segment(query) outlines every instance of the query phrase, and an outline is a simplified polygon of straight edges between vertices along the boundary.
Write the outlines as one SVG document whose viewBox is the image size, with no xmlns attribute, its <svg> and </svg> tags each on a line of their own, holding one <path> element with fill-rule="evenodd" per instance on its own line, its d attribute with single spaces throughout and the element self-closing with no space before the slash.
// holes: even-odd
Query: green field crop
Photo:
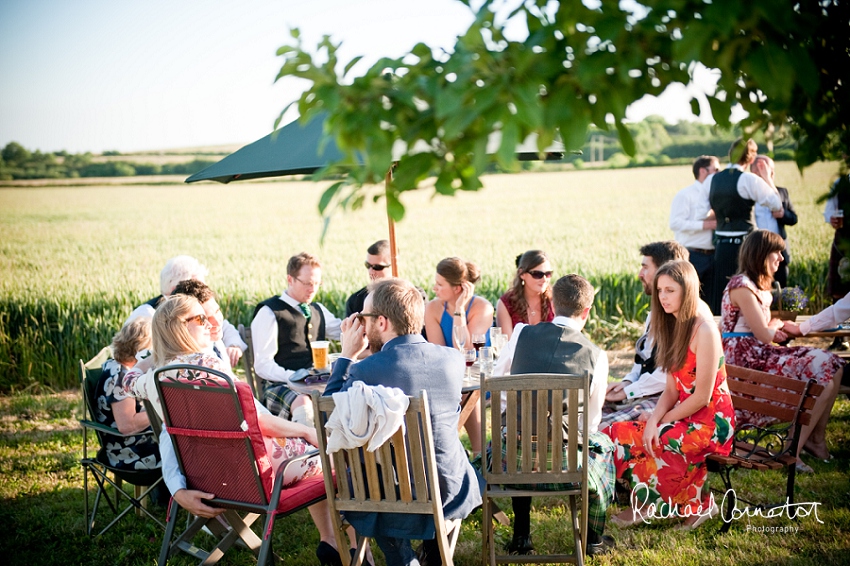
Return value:
<svg viewBox="0 0 850 566">
<path fill-rule="evenodd" d="M 255 303 L 284 289 L 286 258 L 302 250 L 318 254 L 324 265 L 320 300 L 339 314 L 347 295 L 367 283 L 362 263 L 367 245 L 388 235 L 383 201 L 333 219 L 323 247 L 319 245 L 322 222 L 316 207 L 323 185 L 285 180 L 270 182 L 157 186 L 0 188 L 0 391 L 47 387 L 66 388 L 76 385 L 75 359 L 89 357 L 107 342 L 133 308 L 158 293 L 158 273 L 169 256 L 191 254 L 211 269 L 207 282 L 220 296 L 224 313 L 233 324 L 249 323 Z M 400 274 L 430 291 L 435 264 L 443 257 L 455 255 L 477 262 L 484 273 L 477 292 L 494 301 L 510 282 L 516 254 L 537 247 L 550 253 L 556 276 L 574 272 L 587 276 L 599 289 L 591 332 L 600 343 L 611 344 L 638 327 L 630 321 L 642 318 L 646 305 L 637 276 L 640 244 L 673 237 L 667 225 L 670 201 L 677 190 L 691 182 L 690 167 L 668 167 L 487 176 L 483 191 L 459 194 L 454 198 L 434 197 L 428 189 L 406 196 L 407 216 L 397 227 Z M 788 188 L 801 221 L 789 230 L 794 258 L 790 281 L 803 287 L 821 306 L 831 230 L 823 221 L 816 198 L 826 192 L 837 166 L 817 163 L 801 176 L 791 163 L 777 163 L 777 181 Z"/>
</svg>

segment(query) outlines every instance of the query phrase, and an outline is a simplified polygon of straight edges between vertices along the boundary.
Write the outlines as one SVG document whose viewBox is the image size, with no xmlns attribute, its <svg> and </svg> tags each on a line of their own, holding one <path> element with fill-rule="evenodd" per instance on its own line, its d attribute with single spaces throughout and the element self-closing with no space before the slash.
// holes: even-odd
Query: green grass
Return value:
<svg viewBox="0 0 850 566">
<path fill-rule="evenodd" d="M 0 188 L 0 392 L 60 390 L 75 386 L 75 360 L 92 356 L 108 341 L 134 307 L 158 293 L 158 273 L 168 258 L 181 253 L 193 255 L 210 268 L 209 284 L 219 293 L 224 313 L 232 323 L 249 323 L 256 302 L 284 289 L 286 258 L 304 249 L 317 254 L 324 263 L 324 284 L 318 299 L 340 314 L 347 296 L 367 282 L 362 263 L 366 246 L 388 234 L 383 202 L 334 218 L 323 248 L 318 245 L 322 224 L 315 207 L 322 187 L 309 182 L 276 181 L 248 183 L 152 186 Z M 457 255 L 479 263 L 484 277 L 476 291 L 493 301 L 508 287 L 516 254 L 538 247 L 550 253 L 556 275 L 577 272 L 589 277 L 599 290 L 590 330 L 593 338 L 605 346 L 632 341 L 647 304 L 636 275 L 639 265 L 638 248 L 644 243 L 673 237 L 667 225 L 671 197 L 693 177 L 686 166 L 618 170 L 527 173 L 486 177 L 484 190 L 451 198 L 433 197 L 429 189 L 406 196 L 407 216 L 397 227 L 401 275 L 430 290 L 435 265 L 442 257 Z M 816 198 L 825 192 L 836 165 L 816 164 L 802 178 L 791 163 L 777 164 L 777 180 L 789 189 L 801 222 L 789 230 L 794 256 L 791 279 L 815 297 L 815 306 L 821 303 L 831 231 L 823 221 Z"/>
<path fill-rule="evenodd" d="M 0 521 L 7 527 L 0 531 L 0 553 L 4 564 L 36 566 L 81 564 L 86 566 L 129 565 L 151 565 L 156 562 L 163 533 L 150 521 L 128 516 L 101 538 L 89 538 L 84 534 L 82 470 L 79 463 L 82 451 L 82 434 L 78 423 L 80 398 L 73 392 L 59 394 L 37 395 L 24 394 L 0 397 L 0 472 L 5 480 L 0 483 Z M 684 566 L 708 564 L 816 564 L 822 566 L 846 564 L 850 551 L 850 442 L 850 402 L 842 397 L 833 410 L 827 433 L 828 446 L 836 459 L 830 464 L 810 461 L 817 473 L 797 477 L 796 502 L 821 502 L 818 513 L 823 525 L 808 517 L 795 523 L 785 518 L 754 518 L 751 525 L 772 527 L 799 526 L 800 531 L 789 535 L 746 532 L 746 521 L 736 521 L 727 535 L 717 535 L 721 520 L 716 518 L 692 533 L 671 532 L 669 523 L 663 521 L 625 531 L 609 525 L 608 531 L 618 541 L 614 554 L 593 559 L 590 564 L 633 566 L 647 565 Z M 319 537 L 305 510 L 275 525 L 273 547 L 286 565 L 311 565 L 317 563 L 313 553 Z M 553 549 L 571 548 L 564 523 L 567 512 L 562 499 L 535 499 L 532 517 L 533 538 L 537 547 Z M 739 494 L 761 500 L 777 501 L 784 492 L 784 476 L 778 472 L 738 472 L 732 478 Z M 464 522 L 454 561 L 460 566 L 481 564 L 481 511 L 476 511 Z M 254 563 L 249 551 L 238 549 L 227 557 L 226 564 L 245 565 Z M 502 542 L 510 538 L 510 529 L 500 526 L 497 535 Z M 168 563 L 181 565 L 193 563 L 182 556 Z M 710 473 L 711 484 L 722 485 L 719 478 Z"/>
</svg>

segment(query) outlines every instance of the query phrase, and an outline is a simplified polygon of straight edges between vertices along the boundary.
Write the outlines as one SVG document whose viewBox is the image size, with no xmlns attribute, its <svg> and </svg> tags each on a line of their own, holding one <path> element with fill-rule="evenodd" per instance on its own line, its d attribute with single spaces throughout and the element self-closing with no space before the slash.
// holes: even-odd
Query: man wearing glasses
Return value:
<svg viewBox="0 0 850 566">
<path fill-rule="evenodd" d="M 391 277 L 391 255 L 389 242 L 386 240 L 379 240 L 367 248 L 367 254 L 365 262 L 365 267 L 368 272 L 370 282 L 374 282 L 386 278 Z M 351 295 L 346 302 L 345 317 L 349 317 L 352 314 L 362 312 L 364 303 L 367 293 L 367 287 L 364 287 Z"/>
<path fill-rule="evenodd" d="M 287 265 L 287 289 L 280 295 L 262 301 L 256 308 L 251 326 L 254 355 L 254 370 L 263 380 L 263 403 L 272 413 L 285 419 L 313 426 L 312 407 L 309 397 L 297 394 L 289 388 L 289 379 L 299 370 L 312 368 L 311 342 L 319 340 L 340 339 L 340 321 L 322 305 L 313 301 L 321 283 L 321 264 L 315 256 L 302 252 L 290 258 Z"/>
<path fill-rule="evenodd" d="M 410 283 L 401 279 L 385 278 L 370 285 L 362 311 L 347 318 L 342 325 L 344 336 L 341 357 L 335 362 L 324 396 L 346 390 L 357 380 L 371 386 L 396 387 L 413 396 L 423 389 L 427 390 L 443 509 L 446 520 L 463 519 L 481 504 L 481 489 L 478 476 L 468 460 L 457 433 L 465 361 L 457 350 L 429 343 L 420 334 L 424 319 L 424 304 L 418 289 Z M 434 536 L 433 518 L 422 515 L 377 514 L 368 512 L 346 512 L 346 518 L 359 534 L 375 538 L 385 555 L 387 564 L 402 565 L 419 564 L 409 539 L 424 540 L 423 551 L 429 564 L 439 563 L 439 551 Z M 368 347 L 373 355 L 355 364 L 351 363 Z"/>
</svg>

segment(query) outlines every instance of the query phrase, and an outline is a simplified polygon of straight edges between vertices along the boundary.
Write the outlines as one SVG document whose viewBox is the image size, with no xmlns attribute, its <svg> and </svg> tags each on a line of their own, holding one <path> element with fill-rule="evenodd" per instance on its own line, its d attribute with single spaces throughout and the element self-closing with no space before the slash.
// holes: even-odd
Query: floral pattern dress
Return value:
<svg viewBox="0 0 850 566">
<path fill-rule="evenodd" d="M 111 466 L 121 469 L 134 470 L 156 469 L 161 466 L 160 455 L 158 445 L 151 434 L 125 437 L 102 434 L 104 451 Z M 98 382 L 95 394 L 95 418 L 100 423 L 117 429 L 112 409 L 113 403 L 117 402 L 115 391 L 126 371 L 122 365 L 113 359 L 109 359 L 104 363 L 101 376 Z M 136 413 L 142 410 L 140 401 L 136 401 Z"/>
<path fill-rule="evenodd" d="M 725 366 L 722 361 L 716 375 L 710 403 L 683 420 L 658 425 L 661 450 L 656 449 L 654 458 L 649 455 L 643 443 L 644 422 L 632 421 L 614 423 L 605 430 L 615 443 L 614 460 L 617 477 L 629 484 L 641 505 L 657 504 L 664 515 L 670 512 L 686 515 L 708 508 L 708 492 L 703 494 L 702 489 L 707 476 L 705 457 L 710 454 L 728 455 L 732 449 L 735 421 L 734 412 L 726 382 Z M 670 375 L 675 381 L 681 403 L 695 392 L 696 369 L 696 355 L 689 349 L 684 367 Z"/>
<path fill-rule="evenodd" d="M 739 308 L 732 304 L 729 295 L 730 289 L 747 288 L 757 297 L 766 325 L 770 319 L 770 306 L 772 298 L 770 291 L 760 289 L 746 275 L 738 274 L 730 280 L 723 294 L 721 313 L 721 327 L 723 348 L 727 363 L 738 366 L 801 380 L 815 379 L 821 385 L 827 385 L 844 364 L 840 357 L 821 349 L 803 346 L 793 347 L 781 346 L 762 342 L 754 336 L 739 336 L 749 333 L 750 329 L 743 317 Z M 773 418 L 754 415 L 748 411 L 736 410 L 738 424 L 748 423 L 757 426 L 765 426 L 775 421 Z"/>
</svg>

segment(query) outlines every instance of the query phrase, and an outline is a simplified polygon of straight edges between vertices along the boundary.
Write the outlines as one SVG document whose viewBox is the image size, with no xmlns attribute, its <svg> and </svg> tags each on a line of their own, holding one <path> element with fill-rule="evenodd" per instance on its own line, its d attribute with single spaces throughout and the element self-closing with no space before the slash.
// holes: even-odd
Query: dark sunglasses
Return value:
<svg viewBox="0 0 850 566">
<path fill-rule="evenodd" d="M 205 326 L 208 322 L 208 317 L 204 314 L 200 314 L 183 320 L 183 323 L 194 322 L 200 326 Z"/>
<path fill-rule="evenodd" d="M 364 262 L 367 269 L 369 269 L 377 271 L 382 271 L 392 266 L 390 265 L 374 264 L 370 264 L 367 260 L 367 262 Z"/>
<path fill-rule="evenodd" d="M 375 313 L 357 313 L 356 316 L 357 320 L 363 325 L 365 324 L 365 318 L 368 317 L 374 317 L 376 318 L 382 315 Z"/>
<path fill-rule="evenodd" d="M 533 278 L 539 280 L 545 277 L 550 279 L 553 275 L 553 271 L 545 271 L 533 270 L 526 272 Z"/>
</svg>

